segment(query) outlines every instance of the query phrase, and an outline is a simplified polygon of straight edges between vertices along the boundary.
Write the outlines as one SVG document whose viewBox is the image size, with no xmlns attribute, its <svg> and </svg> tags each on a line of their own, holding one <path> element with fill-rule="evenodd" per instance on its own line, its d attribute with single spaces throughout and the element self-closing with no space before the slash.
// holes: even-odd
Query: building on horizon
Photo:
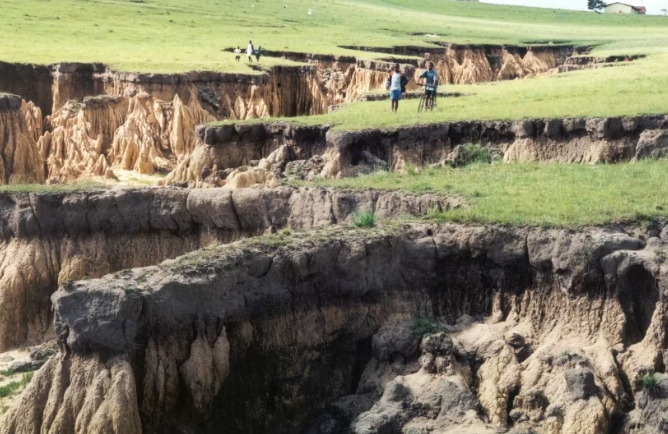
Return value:
<svg viewBox="0 0 668 434">
<path fill-rule="evenodd" d="M 635 6 L 619 2 L 616 2 L 605 5 L 605 13 L 626 14 L 633 14 L 646 15 L 646 8 L 643 6 Z"/>
</svg>

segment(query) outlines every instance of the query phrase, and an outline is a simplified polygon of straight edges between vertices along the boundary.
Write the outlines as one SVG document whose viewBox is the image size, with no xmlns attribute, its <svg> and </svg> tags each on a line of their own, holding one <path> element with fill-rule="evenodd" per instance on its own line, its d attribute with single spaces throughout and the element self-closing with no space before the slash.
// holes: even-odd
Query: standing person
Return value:
<svg viewBox="0 0 668 434">
<path fill-rule="evenodd" d="M 256 59 L 258 63 L 259 63 L 261 55 L 262 55 L 261 48 L 261 46 L 259 46 L 257 50 L 255 52 Z"/>
<path fill-rule="evenodd" d="M 433 108 L 438 82 L 438 75 L 434 68 L 434 63 L 430 61 L 428 64 L 428 69 L 422 73 L 419 77 L 420 80 L 425 78 L 425 94 L 427 97 L 427 108 L 431 110 Z M 418 84 L 423 85 L 423 83 L 421 82 Z"/>
<path fill-rule="evenodd" d="M 249 40 L 249 42 L 246 50 L 249 62 L 252 63 L 252 57 L 255 51 L 252 41 Z"/>
<path fill-rule="evenodd" d="M 396 112 L 398 109 L 399 100 L 401 100 L 403 92 L 407 84 L 408 80 L 400 70 L 399 64 L 396 64 L 393 71 L 389 75 L 387 80 L 386 87 L 389 89 L 391 102 L 391 107 L 393 112 Z"/>
<path fill-rule="evenodd" d="M 240 46 L 238 46 L 234 51 L 235 57 L 235 59 L 238 63 L 240 61 L 241 51 Z"/>
</svg>

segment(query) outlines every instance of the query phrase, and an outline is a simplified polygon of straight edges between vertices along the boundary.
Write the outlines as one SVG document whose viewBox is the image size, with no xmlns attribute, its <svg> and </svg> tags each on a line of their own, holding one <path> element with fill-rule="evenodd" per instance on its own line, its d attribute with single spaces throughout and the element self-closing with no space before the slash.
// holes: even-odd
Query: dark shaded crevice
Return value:
<svg viewBox="0 0 668 434">
<path fill-rule="evenodd" d="M 372 338 L 368 337 L 357 342 L 354 363 L 352 370 L 352 385 L 351 389 L 353 392 L 357 390 L 363 373 L 366 366 L 372 358 Z"/>
<path fill-rule="evenodd" d="M 507 423 L 510 428 L 514 425 L 513 421 L 509 416 L 514 407 L 515 398 L 519 395 L 520 389 L 519 385 L 515 385 L 509 392 L 508 397 L 506 404 Z"/>
<path fill-rule="evenodd" d="M 625 344 L 627 347 L 643 340 L 649 327 L 660 296 L 657 286 L 656 280 L 650 271 L 638 264 L 635 264 L 630 266 L 622 281 L 618 290 L 620 303 L 624 312 L 626 318 L 625 333 Z"/>
</svg>

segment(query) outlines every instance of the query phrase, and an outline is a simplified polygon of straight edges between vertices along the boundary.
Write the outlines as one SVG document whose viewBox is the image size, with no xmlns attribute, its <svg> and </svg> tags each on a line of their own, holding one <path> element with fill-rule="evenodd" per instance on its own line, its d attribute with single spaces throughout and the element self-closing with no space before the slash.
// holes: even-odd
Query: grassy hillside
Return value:
<svg viewBox="0 0 668 434">
<path fill-rule="evenodd" d="M 154 72 L 173 72 L 198 70 L 251 71 L 246 65 L 236 63 L 231 54 L 221 52 L 221 48 L 247 44 L 248 38 L 268 49 L 328 53 L 351 54 L 337 45 L 381 46 L 426 44 L 434 40 L 464 43 L 523 43 L 541 41 L 608 44 L 601 50 L 664 50 L 668 36 L 668 21 L 662 17 L 615 16 L 559 10 L 512 7 L 443 0 L 108 0 L 3 0 L 0 26 L 3 30 L 3 41 L 0 47 L 0 61 L 47 63 L 63 61 L 93 61 L 109 63 L 123 70 Z M 436 34 L 437 38 L 409 35 L 416 33 Z M 273 59 L 264 59 L 266 66 L 274 63 Z M 307 10 L 313 8 L 314 14 L 308 17 Z"/>
<path fill-rule="evenodd" d="M 455 210 L 444 213 L 432 213 L 431 218 L 469 222 L 572 227 L 664 217 L 668 214 L 668 161 L 644 161 L 634 164 L 602 165 L 528 164 L 475 164 L 462 168 L 427 169 L 420 173 L 404 175 L 381 171 L 367 176 L 337 180 L 319 180 L 305 185 L 333 186 L 356 188 L 403 189 L 418 193 L 429 192 L 448 192 L 463 195 L 471 206 L 467 209 Z"/>
<path fill-rule="evenodd" d="M 636 61 L 627 66 L 580 71 L 528 79 L 468 85 L 447 86 L 447 91 L 457 91 L 467 95 L 457 98 L 440 98 L 435 112 L 417 113 L 418 100 L 402 100 L 398 114 L 391 112 L 389 102 L 384 101 L 348 104 L 338 111 L 327 115 L 293 118 L 288 120 L 304 124 L 334 124 L 336 128 L 345 130 L 459 120 L 490 120 L 531 118 L 617 116 L 643 114 L 668 113 L 668 54 L 655 54 L 646 59 Z"/>
<path fill-rule="evenodd" d="M 515 7 L 443 0 L 68 0 L 3 0 L 0 26 L 5 29 L 0 47 L 0 60 L 48 64 L 61 61 L 105 62 L 119 69 L 146 72 L 179 72 L 195 70 L 215 70 L 235 72 L 253 72 L 245 62 L 235 63 L 232 53 L 222 52 L 222 48 L 246 44 L 249 38 L 266 49 L 357 55 L 374 58 L 374 53 L 361 53 L 343 49 L 339 45 L 389 46 L 398 45 L 427 45 L 436 40 L 460 43 L 505 43 L 522 44 L 551 41 L 557 43 L 596 44 L 595 54 L 648 54 L 647 58 L 626 67 L 592 70 L 536 79 L 469 86 L 454 86 L 450 89 L 471 95 L 458 99 L 442 100 L 436 112 L 417 115 L 417 101 L 404 101 L 398 115 L 390 114 L 388 102 L 352 104 L 331 115 L 291 119 L 301 123 L 330 123 L 348 129 L 461 119 L 512 119 L 524 117 L 595 116 L 668 112 L 668 17 L 619 16 L 560 10 Z M 290 62 L 264 57 L 263 66 Z"/>
</svg>

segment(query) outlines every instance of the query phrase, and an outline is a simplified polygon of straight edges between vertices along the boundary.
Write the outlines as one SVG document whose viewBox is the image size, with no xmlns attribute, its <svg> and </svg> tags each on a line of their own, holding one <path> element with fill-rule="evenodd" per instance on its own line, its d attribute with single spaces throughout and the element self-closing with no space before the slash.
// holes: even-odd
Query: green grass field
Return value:
<svg viewBox="0 0 668 434">
<path fill-rule="evenodd" d="M 557 43 L 596 44 L 595 55 L 647 53 L 647 58 L 634 62 L 630 66 L 581 71 L 534 79 L 465 86 L 449 86 L 448 90 L 469 94 L 459 99 L 443 99 L 436 112 L 416 114 L 417 101 L 403 101 L 398 115 L 392 115 L 387 102 L 349 104 L 334 114 L 290 119 L 303 124 L 330 123 L 341 129 L 357 129 L 465 119 L 514 119 L 527 117 L 602 116 L 668 112 L 668 18 L 657 16 L 621 16 L 549 9 L 515 7 L 441 0 L 191 0 L 3 0 L 0 24 L 5 31 L 0 49 L 0 61 L 50 63 L 62 61 L 105 62 L 121 70 L 152 72 L 179 72 L 197 70 L 253 72 L 247 64 L 235 62 L 231 53 L 221 51 L 224 47 L 243 46 L 250 39 L 266 49 L 356 55 L 372 58 L 380 55 L 341 49 L 339 45 L 389 46 L 398 45 L 427 45 L 435 40 L 459 43 L 505 43 L 522 44 L 551 41 Z M 264 57 L 261 63 L 264 67 L 289 61 Z M 314 14 L 308 17 L 307 9 L 313 9 Z M 433 39 L 424 33 L 439 35 Z"/>
<path fill-rule="evenodd" d="M 246 64 L 237 64 L 230 53 L 220 52 L 222 48 L 246 44 L 249 39 L 267 49 L 340 54 L 352 54 L 337 45 L 391 46 L 396 45 L 424 45 L 434 40 L 464 43 L 523 43 L 541 41 L 606 44 L 600 51 L 646 50 L 656 46 L 662 52 L 668 38 L 668 20 L 662 17 L 612 16 L 560 10 L 513 7 L 441 0 L 175 0 L 3 0 L 0 25 L 3 30 L 3 41 L 0 47 L 0 60 L 46 64 L 63 61 L 104 62 L 123 70 L 154 72 L 177 72 L 197 70 L 251 71 Z M 409 35 L 413 33 L 428 33 L 438 35 L 435 39 Z M 266 58 L 263 63 L 270 65 L 276 61 Z M 307 10 L 313 8 L 314 14 L 308 17 Z"/>
<path fill-rule="evenodd" d="M 644 220 L 652 218 L 664 218 L 668 216 L 668 161 L 645 161 L 634 164 L 603 165 L 523 164 L 475 164 L 460 168 L 427 169 L 414 175 L 401 175 L 388 172 L 378 172 L 365 176 L 335 180 L 320 179 L 313 182 L 299 183 L 303 185 L 331 186 L 357 188 L 400 189 L 417 193 L 432 192 L 447 192 L 462 195 L 469 204 L 468 208 L 432 214 L 431 218 L 461 222 L 572 227 Z"/>
<path fill-rule="evenodd" d="M 417 113 L 418 100 L 407 100 L 400 103 L 399 114 L 393 114 L 390 109 L 389 101 L 382 101 L 348 104 L 338 111 L 328 115 L 294 118 L 290 120 L 302 124 L 333 124 L 338 129 L 348 130 L 458 120 L 492 120 L 533 118 L 618 116 L 643 114 L 668 113 L 668 53 L 661 53 L 633 62 L 627 66 L 578 71 L 562 74 L 538 77 L 529 79 L 466 85 L 447 86 L 448 91 L 456 91 L 468 95 L 457 98 L 440 98 L 435 112 Z"/>
</svg>

